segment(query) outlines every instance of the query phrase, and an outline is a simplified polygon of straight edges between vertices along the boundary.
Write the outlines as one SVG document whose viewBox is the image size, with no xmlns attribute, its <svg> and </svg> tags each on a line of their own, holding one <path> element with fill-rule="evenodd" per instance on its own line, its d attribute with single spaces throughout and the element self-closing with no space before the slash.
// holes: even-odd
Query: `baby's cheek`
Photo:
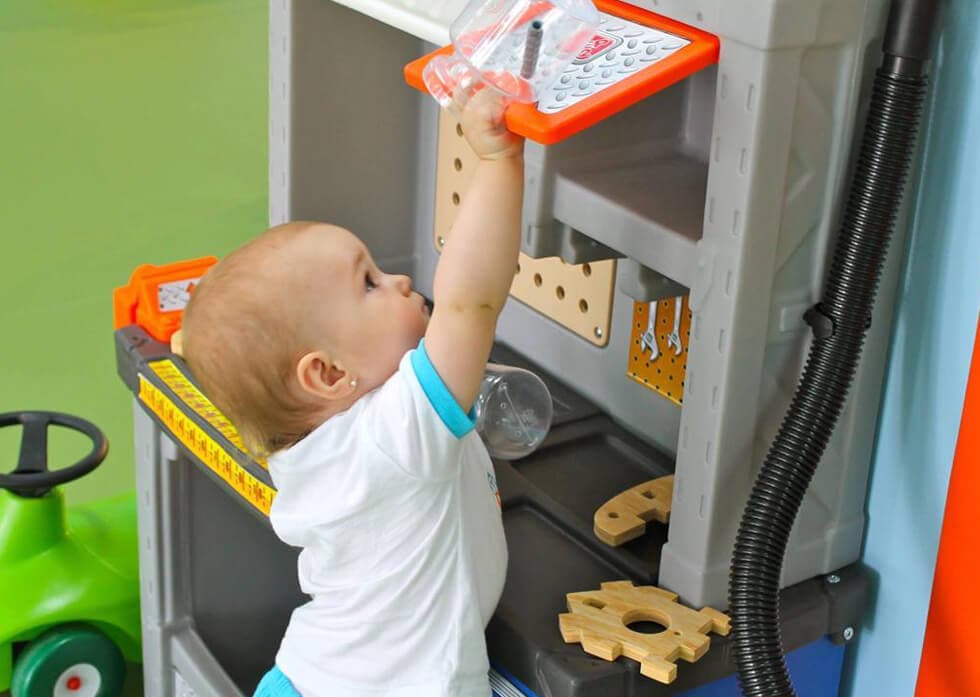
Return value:
<svg viewBox="0 0 980 697">
<path fill-rule="evenodd" d="M 425 325 L 421 318 L 404 315 L 393 320 L 388 327 L 389 335 L 392 347 L 396 349 L 399 358 L 406 352 L 415 348 L 425 332 Z"/>
<path fill-rule="evenodd" d="M 410 350 L 416 347 L 424 334 L 425 328 L 418 320 L 412 320 L 403 326 L 400 339 L 401 343 L 405 350 Z"/>
<path fill-rule="evenodd" d="M 425 326 L 424 319 L 424 315 L 414 307 L 408 307 L 401 314 L 400 322 L 401 326 L 401 331 L 408 335 L 415 333 L 421 327 Z"/>
</svg>

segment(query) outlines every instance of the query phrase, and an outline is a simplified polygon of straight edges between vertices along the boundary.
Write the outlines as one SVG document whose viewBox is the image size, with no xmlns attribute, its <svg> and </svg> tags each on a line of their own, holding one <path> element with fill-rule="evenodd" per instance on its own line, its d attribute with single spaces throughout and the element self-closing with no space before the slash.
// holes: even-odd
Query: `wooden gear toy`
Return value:
<svg viewBox="0 0 980 697">
<path fill-rule="evenodd" d="M 560 630 L 565 643 L 580 643 L 585 652 L 611 662 L 622 655 L 640 662 L 640 674 L 666 684 L 675 680 L 677 669 L 675 662 L 679 657 L 691 663 L 699 660 L 710 648 L 709 631 L 726 636 L 730 630 L 729 616 L 711 608 L 695 611 L 676 602 L 678 595 L 653 586 L 634 587 L 631 581 L 602 582 L 601 590 L 567 594 L 568 613 L 559 615 Z M 641 621 L 652 621 L 666 626 L 665 630 L 655 634 L 647 634 L 631 630 L 628 625 Z"/>
<path fill-rule="evenodd" d="M 597 537 L 608 545 L 615 547 L 643 535 L 648 521 L 655 520 L 663 524 L 669 523 L 674 479 L 673 474 L 648 481 L 633 487 L 617 495 L 601 506 L 596 512 L 594 518 L 594 532 Z"/>
</svg>

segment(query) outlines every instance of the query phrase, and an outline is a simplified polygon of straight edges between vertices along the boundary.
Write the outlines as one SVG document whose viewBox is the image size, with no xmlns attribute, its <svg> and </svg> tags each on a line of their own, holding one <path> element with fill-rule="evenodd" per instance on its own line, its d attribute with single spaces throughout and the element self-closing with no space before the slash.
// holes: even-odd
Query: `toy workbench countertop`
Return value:
<svg viewBox="0 0 980 697">
<path fill-rule="evenodd" d="M 117 372 L 147 412 L 195 462 L 202 464 L 208 474 L 250 504 L 255 513 L 266 519 L 274 496 L 274 487 L 264 463 L 254 459 L 247 454 L 235 429 L 204 395 L 194 381 L 182 360 L 170 351 L 169 345 L 156 340 L 136 324 L 116 330 Z"/>
</svg>

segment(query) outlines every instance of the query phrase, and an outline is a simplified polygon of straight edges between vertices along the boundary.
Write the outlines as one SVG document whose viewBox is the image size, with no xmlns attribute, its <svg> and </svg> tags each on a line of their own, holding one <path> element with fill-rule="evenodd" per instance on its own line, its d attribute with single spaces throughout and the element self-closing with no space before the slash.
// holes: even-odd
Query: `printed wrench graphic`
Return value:
<svg viewBox="0 0 980 697">
<path fill-rule="evenodd" d="M 657 301 L 653 301 L 649 303 L 648 316 L 648 323 L 645 331 L 641 338 L 641 353 L 645 352 L 649 349 L 651 352 L 650 361 L 656 360 L 660 354 L 655 332 L 655 327 L 657 315 Z"/>
<path fill-rule="evenodd" d="M 675 305 L 674 323 L 672 331 L 668 334 L 667 341 L 668 348 L 673 347 L 675 351 L 675 355 L 679 355 L 683 352 L 683 347 L 679 333 L 681 322 L 683 296 L 679 296 L 674 299 Z"/>
</svg>

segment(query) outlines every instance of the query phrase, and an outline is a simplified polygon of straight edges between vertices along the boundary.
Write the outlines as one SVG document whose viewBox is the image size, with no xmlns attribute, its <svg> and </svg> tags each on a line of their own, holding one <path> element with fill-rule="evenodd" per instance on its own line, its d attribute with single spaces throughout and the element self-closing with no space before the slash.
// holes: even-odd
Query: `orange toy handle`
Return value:
<svg viewBox="0 0 980 697">
<path fill-rule="evenodd" d="M 114 329 L 136 324 L 143 328 L 155 339 L 162 342 L 169 342 L 172 336 L 180 327 L 187 300 L 201 278 L 218 261 L 216 257 L 210 256 L 159 266 L 148 264 L 141 265 L 133 272 L 127 285 L 115 289 L 113 293 Z"/>
</svg>

